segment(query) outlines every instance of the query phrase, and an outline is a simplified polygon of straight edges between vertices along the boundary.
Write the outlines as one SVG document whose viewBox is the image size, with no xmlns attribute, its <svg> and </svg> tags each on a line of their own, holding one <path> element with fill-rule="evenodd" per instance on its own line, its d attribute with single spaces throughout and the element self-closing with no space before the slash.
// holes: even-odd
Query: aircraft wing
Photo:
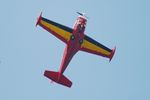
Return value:
<svg viewBox="0 0 150 100">
<path fill-rule="evenodd" d="M 115 52 L 115 48 L 111 49 L 110 49 L 103 45 L 99 43 L 93 39 L 86 35 L 85 36 L 83 40 L 83 42 L 81 46 L 81 51 L 83 51 L 94 54 L 109 58 L 111 60 Z"/>
<path fill-rule="evenodd" d="M 68 27 L 55 22 L 47 19 L 43 17 L 40 15 L 36 24 L 36 26 L 39 25 L 46 30 L 51 33 L 55 36 L 61 40 L 66 43 L 70 40 L 71 35 L 73 31 L 74 30 Z"/>
</svg>

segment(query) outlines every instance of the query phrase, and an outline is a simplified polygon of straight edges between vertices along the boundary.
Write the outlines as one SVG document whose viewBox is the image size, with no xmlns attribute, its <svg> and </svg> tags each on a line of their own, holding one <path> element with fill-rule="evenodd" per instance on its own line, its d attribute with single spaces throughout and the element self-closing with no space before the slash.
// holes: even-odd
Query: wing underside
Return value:
<svg viewBox="0 0 150 100">
<path fill-rule="evenodd" d="M 111 60 L 114 54 L 115 50 L 115 48 L 113 49 L 112 50 L 101 44 L 96 41 L 88 36 L 85 36 L 83 42 L 83 44 L 81 46 L 81 51 L 83 51 L 94 54 L 109 58 Z"/>
<path fill-rule="evenodd" d="M 66 43 L 70 40 L 70 37 L 73 31 L 74 30 L 68 27 L 55 22 L 47 19 L 43 17 L 40 15 L 40 17 L 39 17 L 36 25 L 39 25 L 46 30 L 61 40 Z"/>
</svg>

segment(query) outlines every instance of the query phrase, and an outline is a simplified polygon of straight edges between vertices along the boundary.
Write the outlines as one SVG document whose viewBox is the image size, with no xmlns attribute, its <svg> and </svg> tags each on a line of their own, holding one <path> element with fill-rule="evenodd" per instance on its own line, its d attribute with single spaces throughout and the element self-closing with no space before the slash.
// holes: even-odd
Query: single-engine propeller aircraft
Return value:
<svg viewBox="0 0 150 100">
<path fill-rule="evenodd" d="M 46 70 L 44 73 L 44 77 L 45 76 L 53 81 L 51 82 L 55 82 L 65 86 L 70 87 L 72 86 L 72 82 L 66 77 L 63 74 L 69 63 L 74 55 L 79 51 L 83 51 L 94 54 L 108 58 L 109 58 L 110 62 L 115 52 L 116 47 L 115 47 L 112 49 L 110 49 L 96 41 L 90 37 L 85 34 L 84 33 L 87 21 L 87 19 L 85 15 L 81 13 L 77 12 L 79 15 L 73 27 L 73 28 L 68 27 L 42 17 L 42 12 L 40 15 L 37 20 L 36 26 L 38 25 L 40 26 L 55 36 L 66 44 L 66 45 L 63 56 L 59 71 L 58 72 L 50 71 Z"/>
</svg>

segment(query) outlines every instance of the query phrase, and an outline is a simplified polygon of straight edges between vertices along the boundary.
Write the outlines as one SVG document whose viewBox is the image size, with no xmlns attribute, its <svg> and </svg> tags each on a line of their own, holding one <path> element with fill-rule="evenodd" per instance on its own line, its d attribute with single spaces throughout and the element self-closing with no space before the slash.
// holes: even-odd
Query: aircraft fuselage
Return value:
<svg viewBox="0 0 150 100">
<path fill-rule="evenodd" d="M 84 17 L 80 16 L 79 16 L 76 21 L 73 27 L 73 33 L 70 38 L 70 40 L 66 46 L 64 52 L 60 68 L 59 73 L 62 74 L 63 74 L 63 73 L 67 67 L 72 58 L 80 49 L 82 42 L 83 44 L 84 33 L 86 22 L 87 21 Z"/>
</svg>

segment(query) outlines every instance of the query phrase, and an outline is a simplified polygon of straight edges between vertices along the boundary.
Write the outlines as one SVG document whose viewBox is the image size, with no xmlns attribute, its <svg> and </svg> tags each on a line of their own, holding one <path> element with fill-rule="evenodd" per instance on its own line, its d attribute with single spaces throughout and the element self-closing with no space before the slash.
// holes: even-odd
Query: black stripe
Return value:
<svg viewBox="0 0 150 100">
<path fill-rule="evenodd" d="M 99 47 L 104 49 L 109 52 L 113 51 L 112 50 L 99 43 L 91 38 L 87 36 L 85 36 L 84 39 L 96 45 L 96 46 L 100 46 Z"/>
<path fill-rule="evenodd" d="M 42 20 L 53 25 L 62 29 L 68 32 L 73 33 L 73 29 L 63 25 L 59 24 L 55 22 L 42 17 Z"/>
</svg>

